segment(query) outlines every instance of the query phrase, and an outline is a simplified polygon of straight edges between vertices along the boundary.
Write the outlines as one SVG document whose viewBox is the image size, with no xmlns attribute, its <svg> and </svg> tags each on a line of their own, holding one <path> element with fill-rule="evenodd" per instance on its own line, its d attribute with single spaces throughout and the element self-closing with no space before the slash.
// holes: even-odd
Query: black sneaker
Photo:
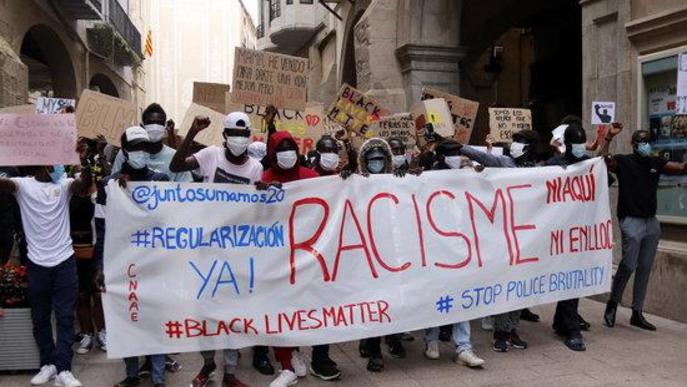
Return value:
<svg viewBox="0 0 687 387">
<path fill-rule="evenodd" d="M 270 361 L 266 353 L 256 350 L 253 354 L 253 359 L 252 364 L 255 369 L 261 374 L 266 375 L 274 375 L 275 370 Z"/>
<path fill-rule="evenodd" d="M 178 371 L 182 368 L 181 364 L 179 363 L 174 359 L 168 355 L 165 355 L 165 368 L 167 372 L 174 373 Z"/>
<path fill-rule="evenodd" d="M 315 376 L 322 380 L 327 381 L 331 381 L 340 378 L 341 372 L 338 368 L 336 363 L 330 359 L 326 359 L 315 362 L 316 361 L 311 362 L 310 367 L 310 373 Z"/>
<path fill-rule="evenodd" d="M 401 340 L 389 343 L 389 354 L 394 358 L 398 358 L 402 359 L 406 358 L 407 354 L 405 349 L 401 341 L 399 341 Z"/>
<path fill-rule="evenodd" d="M 509 334 L 505 332 L 495 331 L 493 336 L 494 340 L 493 347 L 492 349 L 496 352 L 507 352 L 509 348 L 509 341 L 508 343 Z"/>
<path fill-rule="evenodd" d="M 516 331 L 517 330 L 513 330 L 510 334 L 509 341 L 512 347 L 518 349 L 526 349 L 528 346 L 527 342 L 523 341 L 519 336 Z"/>
<path fill-rule="evenodd" d="M 521 315 L 519 319 L 531 322 L 539 322 L 540 320 L 540 316 L 534 313 L 530 310 L 526 308 L 521 311 Z"/>
<path fill-rule="evenodd" d="M 367 366 L 367 370 L 371 372 L 381 372 L 384 368 L 384 362 L 382 357 L 381 354 L 370 354 L 370 355 Z"/>
<path fill-rule="evenodd" d="M 114 387 L 131 387 L 136 386 L 140 384 L 141 380 L 139 377 L 126 377 L 125 379 L 121 381 L 114 385 Z"/>
</svg>

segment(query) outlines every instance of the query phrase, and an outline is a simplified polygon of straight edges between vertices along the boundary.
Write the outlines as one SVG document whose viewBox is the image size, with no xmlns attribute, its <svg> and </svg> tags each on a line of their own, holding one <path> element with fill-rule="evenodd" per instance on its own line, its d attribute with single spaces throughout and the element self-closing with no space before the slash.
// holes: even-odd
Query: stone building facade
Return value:
<svg viewBox="0 0 687 387">
<path fill-rule="evenodd" d="M 90 88 L 131 101 L 140 106 L 144 104 L 145 89 L 143 73 L 140 64 L 143 59 L 141 35 L 140 31 L 144 28 L 146 16 L 141 7 L 142 0 L 0 0 L 0 107 L 19 105 L 33 102 L 38 96 L 49 96 L 63 98 L 78 98 L 83 89 Z"/>
<path fill-rule="evenodd" d="M 311 71 L 309 99 L 330 104 L 342 82 L 346 82 L 376 97 L 392 112 L 403 112 L 418 99 L 423 86 L 436 87 L 480 102 L 481 106 L 471 143 L 481 143 L 488 131 L 487 106 L 527 107 L 532 109 L 534 127 L 546 137 L 567 113 L 581 116 L 591 139 L 597 135 L 590 122 L 592 101 L 617 101 L 617 117 L 627 128 L 612 146 L 613 153 L 631 152 L 629 138 L 634 130 L 641 128 L 660 132 L 669 123 L 674 99 L 677 53 L 687 52 L 687 3 L 681 0 L 482 0 L 478 2 L 461 0 L 363 0 L 320 3 L 294 0 L 262 0 L 257 48 L 310 58 Z M 659 195 L 659 213 L 663 230 L 646 310 L 682 321 L 687 321 L 687 305 L 680 300 L 687 289 L 687 181 L 664 179 Z M 656 142 L 662 156 L 678 160 L 685 155 L 686 128 L 681 135 Z M 616 248 L 614 262 L 620 261 L 620 250 Z M 617 189 L 611 188 L 614 207 Z M 616 243 L 619 247 L 619 232 L 616 226 Z"/>
</svg>

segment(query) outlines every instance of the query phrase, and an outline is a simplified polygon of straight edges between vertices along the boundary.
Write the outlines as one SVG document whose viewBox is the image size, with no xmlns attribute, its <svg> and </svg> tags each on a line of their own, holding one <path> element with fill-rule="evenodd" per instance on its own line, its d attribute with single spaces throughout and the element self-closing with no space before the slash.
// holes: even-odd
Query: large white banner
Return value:
<svg viewBox="0 0 687 387">
<path fill-rule="evenodd" d="M 606 167 L 600 158 L 564 167 L 439 171 L 401 178 L 388 175 L 365 178 L 357 175 L 343 182 L 338 176 L 289 183 L 281 190 L 256 191 L 250 186 L 221 184 L 131 183 L 126 191 L 111 182 L 106 213 L 105 271 L 107 291 L 105 301 L 109 357 L 246 347 L 255 345 L 298 346 L 338 342 L 453 323 L 545 303 L 609 291 L 611 275 L 612 225 L 609 207 Z"/>
</svg>

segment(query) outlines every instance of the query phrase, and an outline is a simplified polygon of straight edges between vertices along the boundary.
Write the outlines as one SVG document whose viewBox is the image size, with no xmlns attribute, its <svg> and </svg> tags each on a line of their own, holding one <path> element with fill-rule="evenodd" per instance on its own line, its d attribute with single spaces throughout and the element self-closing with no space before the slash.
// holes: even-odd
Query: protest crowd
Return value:
<svg viewBox="0 0 687 387">
<path fill-rule="evenodd" d="M 31 380 L 31 385 L 42 385 L 54 380 L 56 386 L 74 387 L 83 385 L 72 372 L 73 351 L 82 356 L 96 348 L 107 352 L 109 343 L 100 295 L 107 292 L 103 263 L 118 257 L 104 255 L 106 235 L 118 231 L 106 229 L 107 214 L 118 209 L 106 207 L 113 181 L 125 190 L 130 183 L 155 182 L 250 184 L 258 191 L 278 187 L 288 190 L 288 182 L 336 175 L 345 182 L 355 174 L 366 178 L 384 173 L 402 179 L 438 171 L 472 169 L 478 173 L 490 168 L 541 168 L 547 166 L 567 167 L 597 156 L 604 157 L 612 180 L 619 182 L 618 216 L 622 233 L 623 259 L 614 278 L 603 319 L 605 326 L 614 327 L 616 312 L 629 277 L 635 273 L 631 325 L 646 330 L 657 330 L 641 313 L 661 229 L 655 217 L 659 174 L 686 174 L 687 163 L 668 162 L 651 154 L 651 134 L 643 129 L 632 132 L 632 154 L 609 155 L 609 146 L 624 127 L 619 123 L 606 124 L 596 138 L 588 138 L 580 117 L 567 116 L 551 140 L 532 128 L 515 131 L 507 141 L 488 137 L 483 146 L 470 146 L 467 139 L 458 135 L 443 135 L 435 123 L 419 114 L 413 114 L 416 136 L 412 144 L 398 136 L 383 137 L 365 135 L 365 129 L 351 131 L 344 121 L 315 140 L 313 149 L 304 154 L 291 132 L 277 129 L 278 109 L 269 104 L 257 122 L 242 111 L 232 111 L 225 115 L 222 124 L 222 145 L 206 145 L 196 140 L 218 122 L 204 115 L 195 116 L 181 137 L 161 105 L 152 103 L 142 113 L 139 124 L 120 128 L 121 136 L 116 144 L 101 136 L 77 138 L 78 165 L 0 166 L 0 264 L 12 257 L 28 268 L 28 294 L 35 340 L 41 352 L 41 369 Z M 240 353 L 251 358 L 253 367 L 264 375 L 275 375 L 271 387 L 291 386 L 309 374 L 326 381 L 345 378 L 329 354 L 329 344 L 305 348 L 257 346 L 240 350 L 202 351 L 203 366 L 189 383 L 193 387 L 207 387 L 216 371 L 222 374 L 222 387 L 241 387 Z M 486 363 L 475 350 L 469 320 L 445 326 L 424 328 L 425 356 L 428 360 L 440 359 L 439 341 L 453 342 L 456 363 L 471 369 L 481 367 Z M 490 348 L 499 353 L 528 349 L 527 338 L 519 336 L 520 321 L 539 322 L 539 316 L 526 308 L 480 319 L 477 324 L 494 333 Z M 142 358 L 130 357 L 123 359 L 122 380 L 107 382 L 117 387 L 137 386 L 147 377 L 155 387 L 165 386 L 166 373 L 173 373 L 181 367 L 172 354 L 151 354 Z M 384 371 L 384 357 L 406 358 L 405 341 L 414 339 L 409 332 L 397 332 L 383 337 L 369 337 L 359 341 L 359 353 L 371 373 Z M 567 299 L 557 303 L 553 329 L 571 351 L 586 351 L 583 332 L 591 326 L 578 312 L 578 299 Z M 256 140 L 259 126 L 266 129 L 261 140 Z M 74 335 L 75 318 L 80 332 Z M 67 107 L 63 113 L 73 113 L 73 108 Z M 335 121 L 336 111 L 327 118 Z M 50 318 L 54 312 L 55 330 Z"/>
</svg>

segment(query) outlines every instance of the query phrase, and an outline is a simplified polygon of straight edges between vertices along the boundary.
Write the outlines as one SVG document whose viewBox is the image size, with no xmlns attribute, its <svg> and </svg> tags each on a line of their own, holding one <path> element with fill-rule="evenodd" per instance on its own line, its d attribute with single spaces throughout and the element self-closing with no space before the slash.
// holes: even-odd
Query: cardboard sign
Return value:
<svg viewBox="0 0 687 387">
<path fill-rule="evenodd" d="M 39 114 L 54 114 L 65 113 L 65 108 L 69 106 L 73 108 L 76 106 L 74 99 L 52 98 L 40 97 L 36 99 L 35 112 Z"/>
<path fill-rule="evenodd" d="M 26 104 L 24 105 L 19 105 L 11 106 L 0 108 L 0 114 L 34 114 L 36 111 L 35 105 L 31 104 Z"/>
<path fill-rule="evenodd" d="M 687 114 L 687 53 L 683 53 L 678 56 L 678 74 L 677 78 L 676 99 L 676 109 L 675 114 L 679 115 L 683 115 Z"/>
<path fill-rule="evenodd" d="M 194 139 L 195 142 L 208 146 L 215 145 L 222 146 L 223 140 L 222 135 L 224 128 L 224 119 L 225 115 L 207 107 L 194 103 L 192 103 L 187 110 L 181 125 L 178 128 L 178 134 L 185 137 L 190 129 L 196 116 L 207 116 L 211 122 L 209 127 L 202 130 Z"/>
<path fill-rule="evenodd" d="M 511 142 L 513 134 L 523 130 L 531 130 L 532 126 L 531 111 L 528 109 L 506 108 L 489 108 L 490 128 L 490 135 L 494 138 L 494 142 Z"/>
<path fill-rule="evenodd" d="M 364 136 L 372 124 L 388 114 L 382 107 L 376 99 L 368 96 L 349 85 L 344 83 L 339 91 L 337 98 L 333 104 L 327 109 L 327 117 L 331 120 L 340 123 L 348 130 Z"/>
<path fill-rule="evenodd" d="M 315 148 L 316 143 L 325 132 L 324 118 L 324 106 L 320 103 L 309 102 L 306 106 L 306 110 L 302 112 L 285 109 L 279 109 L 275 118 L 275 127 L 277 131 L 285 130 L 291 134 L 298 145 L 300 153 L 304 155 Z M 254 141 L 266 141 L 267 129 L 264 120 L 265 112 L 265 108 L 252 105 L 244 105 L 244 111 L 250 116 L 253 127 L 253 137 Z"/>
<path fill-rule="evenodd" d="M 418 145 L 422 147 L 428 142 L 434 141 L 433 135 L 428 130 L 427 124 L 432 124 L 431 129 L 435 133 L 445 138 L 453 137 L 455 133 L 455 129 L 451 112 L 446 101 L 442 98 L 436 98 L 418 102 L 411 106 L 410 112 L 413 118 L 417 132 L 417 139 Z"/>
<path fill-rule="evenodd" d="M 609 124 L 615 122 L 615 102 L 604 102 L 594 101 L 592 104 L 592 112 L 591 110 L 592 124 L 594 125 Z"/>
<path fill-rule="evenodd" d="M 410 113 L 402 113 L 381 118 L 381 119 L 373 124 L 368 132 L 368 138 L 373 137 L 379 137 L 387 140 L 392 137 L 397 137 L 402 139 L 407 149 L 411 149 L 417 144 L 415 123 Z"/>
<path fill-rule="evenodd" d="M 475 121 L 478 113 L 479 106 L 479 102 L 466 99 L 436 89 L 425 87 L 422 92 L 422 100 L 438 98 L 442 98 L 446 100 L 452 115 L 454 125 L 456 130 L 455 137 L 461 144 L 468 144 L 470 140 Z"/>
<path fill-rule="evenodd" d="M 86 89 L 80 97 L 76 112 L 76 122 L 79 135 L 88 138 L 94 138 L 100 135 L 104 136 L 108 143 L 119 146 L 122 132 L 127 128 L 136 124 L 138 115 L 138 110 L 134 104 L 128 101 Z"/>
<path fill-rule="evenodd" d="M 76 144 L 77 134 L 74 114 L 0 114 L 0 165 L 11 166 L 73 164 L 79 164 L 79 158 L 76 152 Z"/>
<path fill-rule="evenodd" d="M 303 111 L 306 105 L 307 81 L 309 73 L 309 59 L 236 47 L 235 51 L 232 93 L 232 102 L 237 103 L 254 104 L 263 106 L 274 105 L 275 107 Z"/>
<path fill-rule="evenodd" d="M 194 82 L 193 87 L 193 97 L 192 102 L 203 106 L 208 107 L 221 113 L 227 113 L 227 106 L 230 97 L 229 93 L 231 88 L 230 85 L 214 83 Z"/>
<path fill-rule="evenodd" d="M 251 185 L 156 182 L 131 182 L 124 190 L 113 179 L 108 186 L 105 222 L 104 265 L 107 292 L 103 294 L 109 358 L 266 345 L 284 347 L 343 342 L 471 320 L 557 301 L 608 292 L 612 283 L 613 219 L 610 210 L 606 166 L 601 157 L 563 167 L 492 168 L 482 173 L 466 170 L 435 171 L 416 177 L 399 179 L 390 174 L 352 177 L 345 181 L 337 176 L 307 179 L 260 191 Z"/>
</svg>

